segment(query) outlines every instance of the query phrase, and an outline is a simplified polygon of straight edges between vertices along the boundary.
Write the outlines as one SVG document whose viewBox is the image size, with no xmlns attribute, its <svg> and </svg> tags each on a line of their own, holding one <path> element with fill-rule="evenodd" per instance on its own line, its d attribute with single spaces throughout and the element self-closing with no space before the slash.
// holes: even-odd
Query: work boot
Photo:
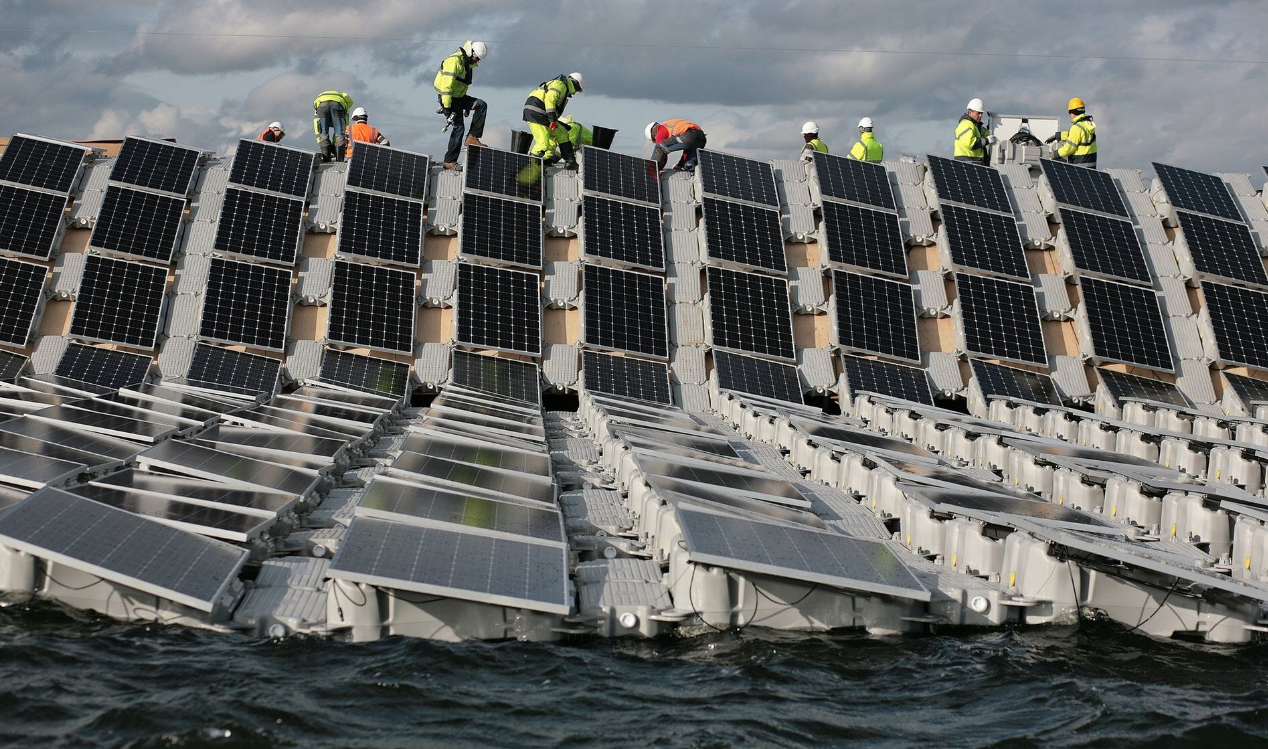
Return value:
<svg viewBox="0 0 1268 749">
<path fill-rule="evenodd" d="M 564 164 L 565 169 L 571 171 L 575 171 L 579 168 L 575 156 L 575 150 L 571 142 L 566 141 L 560 144 L 560 151 Z"/>
<path fill-rule="evenodd" d="M 466 145 L 473 146 L 483 146 L 485 145 L 480 139 L 473 135 L 468 135 L 465 140 Z"/>
</svg>

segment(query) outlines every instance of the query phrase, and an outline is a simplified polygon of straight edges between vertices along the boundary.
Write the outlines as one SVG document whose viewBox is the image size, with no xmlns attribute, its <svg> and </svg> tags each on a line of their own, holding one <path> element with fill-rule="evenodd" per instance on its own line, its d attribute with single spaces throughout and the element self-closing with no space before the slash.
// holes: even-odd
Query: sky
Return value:
<svg viewBox="0 0 1268 749">
<path fill-rule="evenodd" d="M 1081 96 L 1098 124 L 1101 167 L 1143 169 L 1153 160 L 1205 171 L 1249 172 L 1259 185 L 1268 156 L 1268 7 L 1264 0 L 1118 0 L 1109 3 L 970 0 L 919 3 L 810 0 L 701 0 L 684 4 L 633 0 L 470 0 L 442 3 L 423 0 L 199 0 L 0 0 L 0 134 L 23 132 L 67 139 L 165 137 L 224 154 L 274 120 L 286 123 L 289 144 L 312 149 L 312 98 L 329 87 L 348 91 L 395 146 L 441 156 L 445 141 L 432 82 L 440 61 L 466 39 L 486 40 L 490 56 L 477 68 L 471 92 L 490 103 L 485 143 L 505 149 L 511 128 L 521 128 L 523 98 L 543 80 L 576 70 L 584 73 L 587 88 L 568 105 L 579 122 L 619 129 L 613 148 L 627 153 L 650 154 L 642 134 L 647 122 L 682 116 L 702 124 L 711 147 L 759 159 L 793 158 L 801 145 L 801 124 L 813 118 L 832 151 L 844 154 L 856 137 L 859 117 L 871 116 L 888 155 L 949 154 L 955 123 L 971 97 L 981 97 L 990 112 L 1063 117 L 1067 99 Z"/>
</svg>

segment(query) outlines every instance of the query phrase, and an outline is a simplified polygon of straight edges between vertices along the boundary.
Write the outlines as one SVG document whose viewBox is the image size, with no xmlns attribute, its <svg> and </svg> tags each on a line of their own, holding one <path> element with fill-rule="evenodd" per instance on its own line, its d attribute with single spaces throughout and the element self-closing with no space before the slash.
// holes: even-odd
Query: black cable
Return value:
<svg viewBox="0 0 1268 749">
<path fill-rule="evenodd" d="M 1074 597 L 1076 620 L 1076 627 L 1078 631 L 1082 632 L 1082 621 L 1080 595 L 1078 588 L 1075 582 L 1074 570 L 1075 565 L 1067 554 L 1062 563 L 1066 564 L 1072 586 L 1072 593 Z"/>
<path fill-rule="evenodd" d="M 65 585 L 57 580 L 51 573 L 49 565 L 44 565 L 44 575 L 55 584 L 64 589 L 70 591 L 82 591 L 95 586 L 105 581 L 105 579 L 99 576 L 95 576 L 96 580 L 86 585 L 77 587 Z"/>
<path fill-rule="evenodd" d="M 778 601 L 766 594 L 754 583 L 755 590 L 766 599 L 778 605 L 783 605 L 787 608 L 791 608 L 800 604 L 816 591 L 819 584 L 815 583 L 810 590 L 805 593 L 801 598 L 794 602 L 788 602 Z"/>
<path fill-rule="evenodd" d="M 717 627 L 708 622 L 700 613 L 695 604 L 693 595 L 694 589 L 694 581 L 697 564 L 692 563 L 692 568 L 691 577 L 689 581 L 688 598 L 693 612 L 699 620 L 712 630 L 719 632 L 726 632 L 726 629 Z"/>
<path fill-rule="evenodd" d="M 1177 588 L 1181 579 L 1177 576 L 1173 584 L 1155 610 L 1148 617 L 1125 631 L 1129 633 L 1141 628 L 1151 620 L 1155 616 L 1159 613 L 1166 604 L 1171 595 Z"/>
</svg>

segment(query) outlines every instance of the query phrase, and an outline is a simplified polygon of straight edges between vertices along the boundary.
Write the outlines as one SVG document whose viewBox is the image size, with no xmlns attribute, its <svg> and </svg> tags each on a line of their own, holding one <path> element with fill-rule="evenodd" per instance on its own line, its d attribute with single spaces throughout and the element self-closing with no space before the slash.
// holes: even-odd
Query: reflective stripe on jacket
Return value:
<svg viewBox="0 0 1268 749">
<path fill-rule="evenodd" d="M 463 50 L 459 49 L 442 61 L 440 68 L 434 80 L 434 87 L 440 98 L 440 102 L 443 107 L 452 107 L 453 99 L 465 96 L 473 77 L 473 69 L 476 65 L 472 63 Z"/>
<path fill-rule="evenodd" d="M 315 110 L 324 102 L 334 102 L 342 104 L 346 112 L 350 112 L 353 108 L 353 100 L 347 92 L 342 92 L 330 90 L 321 93 L 314 101 L 313 105 Z"/>
<path fill-rule="evenodd" d="M 854 144 L 847 158 L 876 163 L 883 161 L 883 145 L 876 140 L 874 134 L 870 132 L 860 133 L 860 140 Z"/>
<path fill-rule="evenodd" d="M 1085 114 L 1080 116 L 1073 121 L 1070 129 L 1061 133 L 1057 156 L 1071 161 L 1082 160 L 1097 153 L 1096 132 L 1096 126 L 1091 117 Z"/>
<path fill-rule="evenodd" d="M 563 113 L 571 96 L 576 93 L 575 82 L 564 74 L 543 83 L 528 96 L 524 105 L 523 114 L 524 121 L 547 125 L 558 120 Z"/>
<path fill-rule="evenodd" d="M 962 157 L 985 158 L 986 139 L 990 134 L 989 129 L 966 115 L 959 120 L 955 133 L 954 157 Z"/>
<path fill-rule="evenodd" d="M 825 153 L 830 153 L 825 142 L 818 138 L 816 138 L 805 143 L 801 150 L 802 155 L 810 158 L 810 153 L 815 151 Z"/>
<path fill-rule="evenodd" d="M 690 120 L 680 119 L 670 119 L 661 123 L 661 127 L 657 132 L 657 137 L 655 141 L 658 143 L 669 137 L 678 137 L 690 130 L 703 130 L 700 126 Z M 664 137 L 659 134 L 661 130 L 665 131 Z"/>
</svg>

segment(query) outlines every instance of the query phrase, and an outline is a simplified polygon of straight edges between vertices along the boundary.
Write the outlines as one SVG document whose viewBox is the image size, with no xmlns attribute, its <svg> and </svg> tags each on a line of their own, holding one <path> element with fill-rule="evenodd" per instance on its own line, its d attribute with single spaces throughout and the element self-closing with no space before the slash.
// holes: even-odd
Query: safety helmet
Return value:
<svg viewBox="0 0 1268 749">
<path fill-rule="evenodd" d="M 973 98 L 968 103 L 966 108 L 970 111 L 981 112 L 985 112 L 984 104 L 980 98 Z"/>
<path fill-rule="evenodd" d="M 872 119 L 869 117 L 864 117 L 859 121 L 858 126 L 860 128 L 865 128 L 870 129 L 874 127 Z"/>
<path fill-rule="evenodd" d="M 352 110 L 351 115 L 352 120 L 362 119 L 368 119 L 367 113 L 364 107 L 358 106 Z"/>
<path fill-rule="evenodd" d="M 803 124 L 801 131 L 803 135 L 808 134 L 817 134 L 819 131 L 819 127 L 815 121 L 808 121 Z"/>
<path fill-rule="evenodd" d="M 660 124 L 656 122 L 651 122 L 646 126 L 645 131 L 646 138 L 650 140 L 654 139 L 656 131 Z"/>
<path fill-rule="evenodd" d="M 275 121 L 269 124 L 268 128 L 283 133 L 285 132 L 284 127 L 281 122 Z"/>
<path fill-rule="evenodd" d="M 1072 111 L 1081 109 L 1085 109 L 1085 103 L 1081 98 L 1076 97 L 1069 99 L 1068 110 Z"/>
<path fill-rule="evenodd" d="M 572 79 L 574 82 L 578 91 L 582 91 L 584 88 L 584 78 L 580 72 L 573 72 L 568 74 L 568 78 Z"/>
<path fill-rule="evenodd" d="M 473 57 L 482 60 L 487 56 L 487 47 L 484 42 L 476 41 L 467 41 L 462 48 L 465 54 L 469 57 Z"/>
</svg>

